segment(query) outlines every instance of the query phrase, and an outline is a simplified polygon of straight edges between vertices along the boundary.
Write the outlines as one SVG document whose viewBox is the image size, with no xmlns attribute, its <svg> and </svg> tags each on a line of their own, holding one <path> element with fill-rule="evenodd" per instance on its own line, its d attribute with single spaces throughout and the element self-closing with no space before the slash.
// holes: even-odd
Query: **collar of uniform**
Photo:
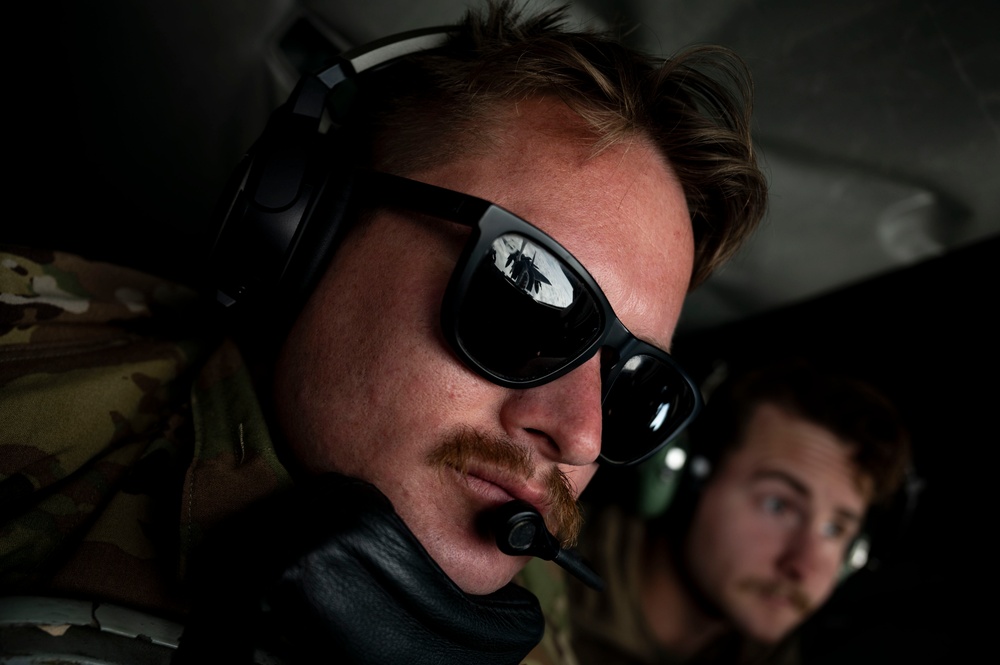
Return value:
<svg viewBox="0 0 1000 665">
<path fill-rule="evenodd" d="M 185 475 L 181 522 L 181 574 L 185 572 L 189 555 L 199 543 L 207 530 L 224 518 L 291 484 L 290 474 L 278 458 L 264 414 L 248 369 L 241 353 L 232 341 L 226 340 L 206 363 L 192 389 L 191 401 L 195 435 L 195 448 L 192 462 Z"/>
</svg>

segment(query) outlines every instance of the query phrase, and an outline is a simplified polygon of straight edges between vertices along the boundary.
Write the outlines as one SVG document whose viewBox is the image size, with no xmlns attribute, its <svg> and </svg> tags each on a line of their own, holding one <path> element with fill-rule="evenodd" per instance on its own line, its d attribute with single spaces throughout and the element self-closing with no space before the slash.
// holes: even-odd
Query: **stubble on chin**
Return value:
<svg viewBox="0 0 1000 665">
<path fill-rule="evenodd" d="M 534 477 L 536 471 L 531 452 L 504 437 L 489 435 L 472 430 L 461 430 L 441 443 L 428 454 L 427 460 L 430 465 L 441 470 L 451 469 L 464 477 L 473 461 L 491 467 L 520 480 L 529 481 Z M 583 521 L 581 512 L 574 497 L 572 487 L 566 474 L 557 468 L 552 468 L 543 480 L 548 508 L 545 520 L 548 530 L 558 537 L 563 547 L 570 547 L 576 543 Z"/>
</svg>

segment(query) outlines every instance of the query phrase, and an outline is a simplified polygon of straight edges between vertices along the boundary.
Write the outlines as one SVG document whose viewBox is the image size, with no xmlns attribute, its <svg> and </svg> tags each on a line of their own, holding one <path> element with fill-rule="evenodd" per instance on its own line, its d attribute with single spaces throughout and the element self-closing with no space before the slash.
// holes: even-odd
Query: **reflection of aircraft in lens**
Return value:
<svg viewBox="0 0 1000 665">
<path fill-rule="evenodd" d="M 538 292 L 542 285 L 551 283 L 535 264 L 534 257 L 524 254 L 522 250 L 518 250 L 508 257 L 506 264 L 509 269 L 509 277 L 521 288 L 529 292 Z"/>
<path fill-rule="evenodd" d="M 857 374 L 883 390 L 897 404 L 912 435 L 915 467 L 925 486 L 913 519 L 894 548 L 845 581 L 799 632 L 804 663 L 873 662 L 933 663 L 957 657 L 950 650 L 974 640 L 972 590 L 981 589 L 977 528 L 961 529 L 958 515 L 986 524 L 985 457 L 994 437 L 992 376 L 998 332 L 994 318 L 1000 213 L 997 99 L 1000 95 L 999 4 L 984 1 L 843 3 L 723 0 L 697 12 L 684 3 L 574 1 L 570 12 L 582 22 L 620 23 L 632 44 L 664 56 L 692 43 L 723 43 L 744 57 L 755 80 L 754 138 L 772 191 L 767 222 L 732 263 L 690 294 L 671 351 L 708 391 L 722 372 L 793 354 Z M 189 280 L 220 190 L 243 153 L 304 71 L 316 70 L 332 54 L 402 30 L 452 22 L 466 9 L 467 0 L 273 3 L 248 9 L 246 3 L 213 0 L 166 3 L 135 0 L 105 3 L 99 12 L 89 3 L 23 4 L 8 21 L 23 36 L 17 57 L 8 59 L 10 130 L 19 137 L 9 189 L 18 204 L 5 221 L 1 241 L 52 246 Z M 541 293 L 548 279 L 527 256 L 510 258 L 511 276 Z M 596 489 L 629 495 L 602 469 Z M 661 506 L 668 499 L 653 492 L 642 500 Z M 671 474 L 666 460 L 656 474 Z"/>
<path fill-rule="evenodd" d="M 565 308 L 572 302 L 575 291 L 575 279 L 565 271 L 558 259 L 527 239 L 516 234 L 506 234 L 494 241 L 490 257 L 497 269 L 522 292 L 528 295 L 536 302 L 558 308 Z"/>
</svg>

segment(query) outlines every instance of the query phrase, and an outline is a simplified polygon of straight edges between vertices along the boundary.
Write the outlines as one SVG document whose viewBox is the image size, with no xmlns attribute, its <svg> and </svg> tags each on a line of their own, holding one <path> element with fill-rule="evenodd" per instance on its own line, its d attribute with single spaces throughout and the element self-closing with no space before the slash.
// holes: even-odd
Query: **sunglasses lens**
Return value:
<svg viewBox="0 0 1000 665">
<path fill-rule="evenodd" d="M 679 432 L 696 409 L 697 401 L 691 385 L 675 367 L 652 356 L 639 354 L 628 359 L 607 392 L 604 402 L 602 456 L 606 462 L 621 464 L 636 461 L 648 455 Z"/>
<path fill-rule="evenodd" d="M 475 269 L 460 306 L 455 325 L 459 343 L 470 357 L 494 374 L 510 381 L 523 382 L 545 377 L 571 363 L 593 342 L 603 329 L 603 318 L 594 296 L 560 259 L 523 236 L 515 233 L 507 233 L 496 238 Z"/>
</svg>

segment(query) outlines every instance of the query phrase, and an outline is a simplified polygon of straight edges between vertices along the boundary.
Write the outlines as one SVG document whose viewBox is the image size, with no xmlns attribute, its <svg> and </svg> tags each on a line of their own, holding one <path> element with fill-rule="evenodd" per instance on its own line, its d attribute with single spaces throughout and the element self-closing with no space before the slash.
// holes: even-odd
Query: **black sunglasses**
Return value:
<svg viewBox="0 0 1000 665">
<path fill-rule="evenodd" d="M 668 353 L 633 336 L 619 320 L 599 286 L 577 259 L 543 231 L 503 208 L 476 197 L 386 173 L 368 172 L 358 175 L 361 196 L 380 207 L 398 208 L 472 227 L 472 233 L 456 265 L 442 303 L 443 334 L 463 362 L 488 380 L 508 388 L 529 388 L 550 382 L 578 367 L 602 350 L 602 403 L 603 413 L 601 463 L 624 466 L 648 459 L 690 423 L 703 405 L 699 390 Z"/>
</svg>

